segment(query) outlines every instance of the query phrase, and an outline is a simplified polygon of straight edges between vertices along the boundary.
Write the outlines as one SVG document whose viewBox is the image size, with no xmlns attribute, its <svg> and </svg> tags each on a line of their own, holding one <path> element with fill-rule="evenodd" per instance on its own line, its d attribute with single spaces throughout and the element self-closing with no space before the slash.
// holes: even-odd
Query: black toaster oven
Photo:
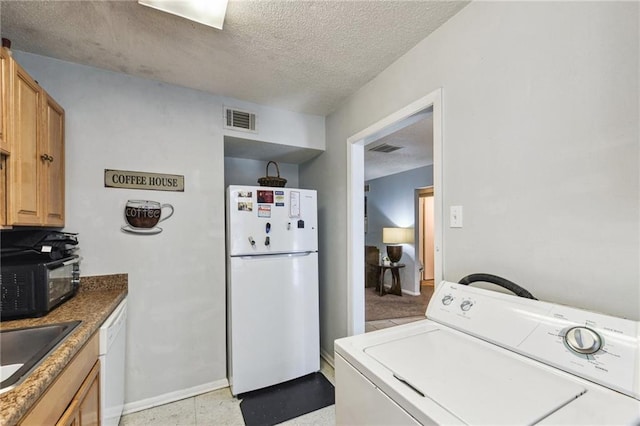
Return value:
<svg viewBox="0 0 640 426">
<path fill-rule="evenodd" d="M 80 257 L 76 255 L 64 259 L 42 262 L 38 262 L 31 259 L 3 259 L 0 268 L 0 319 L 4 320 L 43 316 L 54 308 L 75 295 L 79 287 L 80 273 Z"/>
</svg>

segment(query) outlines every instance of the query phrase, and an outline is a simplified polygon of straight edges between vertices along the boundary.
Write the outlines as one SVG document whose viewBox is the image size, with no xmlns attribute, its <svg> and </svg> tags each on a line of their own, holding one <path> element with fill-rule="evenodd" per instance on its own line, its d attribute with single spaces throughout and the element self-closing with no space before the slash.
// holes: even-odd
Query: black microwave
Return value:
<svg viewBox="0 0 640 426">
<path fill-rule="evenodd" d="M 44 262 L 35 262 L 31 260 L 12 259 L 8 260 L 3 259 L 0 268 L 0 319 L 4 320 L 43 316 L 57 306 L 71 298 L 75 295 L 78 289 L 80 280 L 80 257 L 76 255 L 59 260 Z"/>
</svg>

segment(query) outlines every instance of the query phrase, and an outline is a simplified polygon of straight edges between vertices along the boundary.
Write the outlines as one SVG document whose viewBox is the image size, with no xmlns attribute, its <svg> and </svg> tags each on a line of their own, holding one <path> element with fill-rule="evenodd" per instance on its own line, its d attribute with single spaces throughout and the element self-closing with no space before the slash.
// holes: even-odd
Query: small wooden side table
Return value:
<svg viewBox="0 0 640 426">
<path fill-rule="evenodd" d="M 392 294 L 402 296 L 401 284 L 399 270 L 400 269 L 406 266 L 405 264 L 397 263 L 395 264 L 387 264 L 389 265 L 381 264 L 376 265 L 380 268 L 380 277 L 376 286 L 376 291 L 379 291 L 381 297 L 387 294 Z M 384 287 L 384 277 L 386 270 L 391 270 L 392 278 L 392 285 L 387 293 Z"/>
</svg>

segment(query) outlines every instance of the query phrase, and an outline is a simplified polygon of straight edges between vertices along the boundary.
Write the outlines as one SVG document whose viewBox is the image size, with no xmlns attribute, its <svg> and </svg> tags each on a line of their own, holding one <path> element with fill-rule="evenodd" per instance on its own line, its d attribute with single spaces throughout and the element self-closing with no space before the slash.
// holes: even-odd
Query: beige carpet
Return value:
<svg viewBox="0 0 640 426">
<path fill-rule="evenodd" d="M 408 295 L 398 296 L 392 294 L 388 294 L 384 296 L 379 296 L 374 287 L 365 288 L 365 321 L 370 321 L 399 318 L 424 315 L 429 301 L 433 293 L 433 286 L 421 286 L 421 296 L 412 296 Z"/>
</svg>

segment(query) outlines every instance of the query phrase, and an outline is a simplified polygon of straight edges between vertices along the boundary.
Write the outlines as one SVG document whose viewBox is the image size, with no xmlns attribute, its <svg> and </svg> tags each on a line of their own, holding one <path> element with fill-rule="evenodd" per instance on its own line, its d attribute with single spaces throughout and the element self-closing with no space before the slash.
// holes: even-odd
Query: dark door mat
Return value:
<svg viewBox="0 0 640 426">
<path fill-rule="evenodd" d="M 238 395 L 241 410 L 246 426 L 253 426 L 274 425 L 285 421 L 320 409 L 335 403 L 335 397 L 334 386 L 327 380 L 323 374 L 317 372 L 293 380 L 254 391 Z"/>
</svg>

